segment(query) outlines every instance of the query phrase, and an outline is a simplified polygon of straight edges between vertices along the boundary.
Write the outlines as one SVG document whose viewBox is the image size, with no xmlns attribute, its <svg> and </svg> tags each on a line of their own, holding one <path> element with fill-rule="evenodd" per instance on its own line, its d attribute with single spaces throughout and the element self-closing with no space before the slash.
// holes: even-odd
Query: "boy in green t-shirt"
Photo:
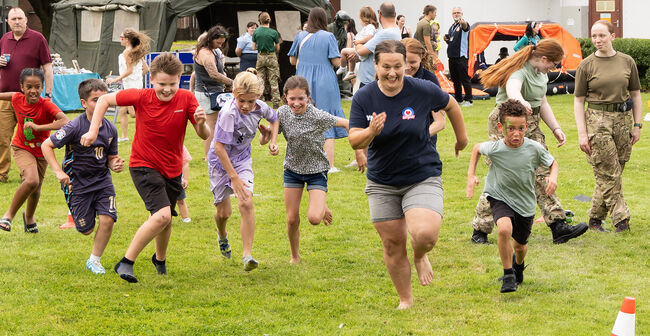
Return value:
<svg viewBox="0 0 650 336">
<path fill-rule="evenodd" d="M 553 194 L 557 186 L 558 164 L 547 150 L 539 143 L 524 137 L 528 125 L 526 121 L 526 109 L 520 102 L 511 99 L 499 105 L 499 121 L 497 125 L 504 138 L 475 145 L 470 159 L 466 192 L 469 199 L 473 197 L 474 187 L 480 183 L 475 175 L 477 163 L 482 153 L 487 156 L 492 162 L 485 183 L 484 191 L 490 204 L 494 220 L 498 227 L 498 248 L 504 272 L 501 293 L 516 291 L 518 284 L 523 283 L 524 260 L 527 250 L 527 243 L 530 235 L 536 209 L 535 180 L 535 170 L 541 164 L 550 168 L 546 191 L 547 196 Z M 510 236 L 515 240 L 511 245 Z"/>
<path fill-rule="evenodd" d="M 266 87 L 268 81 L 272 98 L 273 108 L 276 109 L 281 105 L 278 82 L 280 77 L 279 66 L 276 53 L 280 48 L 280 39 L 277 31 L 269 27 L 271 20 L 270 15 L 266 12 L 262 12 L 259 16 L 260 26 L 254 32 L 252 38 L 252 50 L 258 50 L 258 54 L 256 66 L 257 73 Z"/>
</svg>

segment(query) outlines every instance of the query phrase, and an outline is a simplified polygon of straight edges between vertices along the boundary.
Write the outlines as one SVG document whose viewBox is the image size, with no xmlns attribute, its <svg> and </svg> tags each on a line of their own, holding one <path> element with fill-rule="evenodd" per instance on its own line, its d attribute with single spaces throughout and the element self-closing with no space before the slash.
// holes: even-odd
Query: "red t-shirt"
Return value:
<svg viewBox="0 0 650 336">
<path fill-rule="evenodd" d="M 39 68 L 43 65 L 52 62 L 51 56 L 47 42 L 43 35 L 36 31 L 27 28 L 24 34 L 19 40 L 15 40 L 13 33 L 10 31 L 0 38 L 0 54 L 10 54 L 10 60 L 7 66 L 0 68 L 0 92 L 20 92 L 19 76 L 21 71 L 26 68 Z"/>
<path fill-rule="evenodd" d="M 48 124 L 56 121 L 56 114 L 62 111 L 53 103 L 47 99 L 41 99 L 35 104 L 31 105 L 26 102 L 24 93 L 17 92 L 12 97 L 12 105 L 14 109 L 17 121 L 17 130 L 12 142 L 13 145 L 28 151 L 36 157 L 43 157 L 41 146 L 42 142 L 49 137 L 51 131 L 37 131 L 29 130 L 25 131 L 23 127 L 26 121 L 31 121 L 38 125 Z"/>
<path fill-rule="evenodd" d="M 148 167 L 156 170 L 167 178 L 173 178 L 182 174 L 182 149 L 188 120 L 195 125 L 194 113 L 199 106 L 195 97 L 190 91 L 180 88 L 169 102 L 163 102 L 158 99 L 153 89 L 128 89 L 119 92 L 116 96 L 118 106 L 134 106 L 136 117 L 136 129 L 129 163 L 129 167 Z"/>
</svg>

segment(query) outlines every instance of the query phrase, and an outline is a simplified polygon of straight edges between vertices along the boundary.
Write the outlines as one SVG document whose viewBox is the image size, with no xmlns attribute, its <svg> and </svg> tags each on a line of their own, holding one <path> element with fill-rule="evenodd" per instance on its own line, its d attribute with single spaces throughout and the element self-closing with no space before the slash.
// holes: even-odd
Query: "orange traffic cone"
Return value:
<svg viewBox="0 0 650 336">
<path fill-rule="evenodd" d="M 612 336 L 635 336 L 635 299 L 631 297 L 625 297 L 611 333 Z"/>
<path fill-rule="evenodd" d="M 74 224 L 73 218 L 70 211 L 68 211 L 67 222 L 63 224 L 58 228 L 61 229 L 67 229 L 74 228 L 75 226 L 75 222 Z"/>
</svg>

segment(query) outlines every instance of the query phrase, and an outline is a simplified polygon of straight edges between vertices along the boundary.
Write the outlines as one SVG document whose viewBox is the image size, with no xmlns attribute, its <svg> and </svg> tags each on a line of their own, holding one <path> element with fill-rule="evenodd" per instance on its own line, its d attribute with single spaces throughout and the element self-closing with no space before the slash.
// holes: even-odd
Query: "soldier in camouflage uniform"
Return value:
<svg viewBox="0 0 650 336">
<path fill-rule="evenodd" d="M 261 26 L 254 31 L 252 38 L 254 50 L 258 50 L 258 54 L 256 66 L 258 75 L 264 84 L 269 83 L 272 100 L 273 108 L 276 109 L 281 105 L 281 101 L 279 89 L 280 70 L 276 52 L 279 51 L 279 35 L 277 31 L 269 27 L 271 20 L 270 15 L 263 11 L 259 16 Z"/>
<path fill-rule="evenodd" d="M 485 87 L 499 86 L 497 97 L 497 105 L 508 99 L 516 99 L 523 103 L 531 111 L 527 118 L 528 128 L 524 136 L 541 143 L 546 150 L 545 137 L 540 128 L 540 118 L 550 127 L 560 146 L 564 144 L 566 138 L 555 118 L 551 109 L 545 97 L 548 79 L 545 73 L 550 69 L 554 68 L 556 63 L 562 60 L 563 52 L 561 45 L 555 40 L 546 40 L 535 47 L 531 46 L 526 48 L 486 70 L 481 78 Z M 535 191 L 538 205 L 547 224 L 552 232 L 554 243 L 559 244 L 581 235 L 587 230 L 587 224 L 582 224 L 572 226 L 567 224 L 565 212 L 556 194 L 545 195 L 546 179 L 549 175 L 549 169 L 541 166 L 536 171 Z M 490 206 L 485 195 L 481 195 L 476 208 L 476 214 L 472 223 L 474 230 L 472 241 L 476 243 L 487 243 L 487 235 L 492 231 L 494 223 Z M 496 141 L 504 136 L 497 129 L 499 110 L 496 106 L 489 117 L 488 124 L 489 137 L 491 141 Z M 514 70 L 508 72 L 503 70 L 509 68 Z"/>
<path fill-rule="evenodd" d="M 589 213 L 589 228 L 595 231 L 608 232 L 601 224 L 609 213 L 617 232 L 629 231 L 630 212 L 623 197 L 622 188 L 622 174 L 625 164 L 629 160 L 632 147 L 640 138 L 641 122 L 641 110 L 640 81 L 635 61 L 629 56 L 613 49 L 614 28 L 609 21 L 597 21 L 591 28 L 592 42 L 597 49 L 595 53 L 584 59 L 578 67 L 576 74 L 575 98 L 574 110 L 581 150 L 586 153 L 588 162 L 593 166 L 596 184 Z M 588 105 L 585 112 L 585 101 Z"/>
</svg>

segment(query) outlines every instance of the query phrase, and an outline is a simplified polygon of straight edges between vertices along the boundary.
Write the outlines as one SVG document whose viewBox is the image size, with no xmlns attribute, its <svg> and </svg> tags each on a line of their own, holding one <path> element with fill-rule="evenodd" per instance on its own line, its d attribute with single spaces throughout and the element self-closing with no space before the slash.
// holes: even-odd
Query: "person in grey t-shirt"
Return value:
<svg viewBox="0 0 650 336">
<path fill-rule="evenodd" d="M 499 120 L 498 127 L 505 138 L 475 145 L 469 164 L 467 186 L 467 197 L 472 198 L 475 187 L 479 182 L 475 174 L 477 163 L 482 153 L 492 161 L 486 180 L 484 191 L 488 196 L 493 216 L 498 228 L 498 247 L 504 271 L 501 293 L 516 291 L 517 285 L 523 282 L 524 261 L 527 251 L 527 242 L 530 235 L 536 209 L 535 180 L 535 171 L 540 164 L 550 168 L 546 190 L 547 195 L 553 194 L 557 186 L 558 164 L 547 150 L 539 143 L 524 137 L 528 124 L 526 120 L 527 111 L 523 104 L 516 100 L 510 99 L 499 106 Z M 515 240 L 511 245 L 510 237 Z"/>
<path fill-rule="evenodd" d="M 291 250 L 291 264 L 300 262 L 299 245 L 300 204 L 305 183 L 309 196 L 308 220 L 313 225 L 317 225 L 322 222 L 327 226 L 332 222 L 333 216 L 326 203 L 327 179 L 329 164 L 323 146 L 325 141 L 324 132 L 333 126 L 348 128 L 349 124 L 347 119 L 334 116 L 309 104 L 310 98 L 310 90 L 306 79 L 301 76 L 292 76 L 287 80 L 283 89 L 287 104 L 278 108 L 279 131 L 283 133 L 287 143 L 287 149 L 284 162 L 284 195 L 287 217 L 287 229 Z M 365 171 L 366 159 L 362 151 L 356 151 L 358 167 L 361 172 Z"/>
</svg>

